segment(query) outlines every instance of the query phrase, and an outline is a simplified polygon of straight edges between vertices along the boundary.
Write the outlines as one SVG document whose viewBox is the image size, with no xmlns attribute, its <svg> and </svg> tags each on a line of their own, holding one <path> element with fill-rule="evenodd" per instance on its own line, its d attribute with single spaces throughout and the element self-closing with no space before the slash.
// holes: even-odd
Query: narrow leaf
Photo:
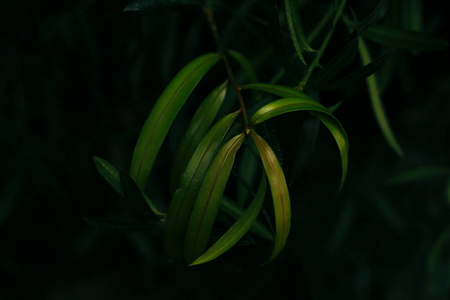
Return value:
<svg viewBox="0 0 450 300">
<path fill-rule="evenodd" d="M 435 51 L 442 50 L 448 47 L 448 42 L 441 38 L 428 34 L 404 29 L 383 25 L 373 25 L 366 31 L 365 37 L 375 42 L 394 47 L 405 49 L 421 51 Z"/>
<path fill-rule="evenodd" d="M 123 195 L 121 185 L 120 183 L 119 172 L 116 168 L 107 161 L 99 157 L 95 156 L 93 157 L 95 165 L 98 171 L 109 184 L 121 195 Z"/>
<path fill-rule="evenodd" d="M 224 117 L 213 126 L 203 138 L 190 160 L 181 178 L 179 187 L 176 191 L 169 206 L 169 210 L 165 224 L 164 237 L 164 243 L 168 255 L 175 259 L 180 260 L 183 258 L 184 239 L 187 225 L 196 198 L 207 170 L 215 156 L 223 139 L 240 112 L 240 110 Z"/>
<path fill-rule="evenodd" d="M 242 53 L 232 50 L 227 50 L 227 52 L 232 58 L 238 62 L 246 73 L 249 79 L 252 83 L 254 83 L 258 82 L 257 76 L 252 66 L 249 61 Z"/>
<path fill-rule="evenodd" d="M 302 51 L 315 51 L 307 43 L 305 35 L 303 31 L 302 22 L 301 22 L 297 0 L 285 0 L 285 8 L 289 30 L 295 49 L 300 60 L 304 65 L 308 65 L 307 64 L 303 56 Z"/>
<path fill-rule="evenodd" d="M 202 6 L 202 1 L 198 0 L 139 0 L 130 4 L 125 7 L 124 11 L 139 11 L 152 8 L 175 6 L 192 5 L 200 7 Z"/>
<path fill-rule="evenodd" d="M 425 179 L 436 176 L 442 176 L 442 175 L 446 176 L 450 175 L 450 169 L 445 167 L 426 167 L 422 167 L 404 172 L 401 173 L 390 178 L 385 184 L 392 185 L 403 184 Z"/>
<path fill-rule="evenodd" d="M 304 98 L 286 98 L 274 101 L 260 108 L 253 116 L 250 121 L 250 125 L 253 126 L 279 115 L 290 112 L 303 111 L 308 111 L 320 119 L 323 124 L 327 127 L 334 138 L 340 151 L 342 167 L 342 173 L 339 191 L 341 190 L 347 173 L 348 161 L 348 148 L 349 146 L 347 134 L 339 121 L 322 105 L 306 95 Z"/>
<path fill-rule="evenodd" d="M 220 54 L 206 54 L 194 60 L 182 69 L 168 85 L 154 106 L 144 125 L 134 150 L 130 168 L 130 174 L 137 184 L 140 189 L 143 190 L 150 174 L 154 162 L 161 146 L 173 121 L 184 103 L 194 88 L 212 66 L 220 60 Z"/>
<path fill-rule="evenodd" d="M 385 16 L 387 10 L 388 0 L 381 0 L 370 14 L 363 20 L 357 24 L 357 28 L 358 34 L 359 36 L 363 36 L 367 30 L 369 28 L 374 24 L 375 24 Z"/>
<path fill-rule="evenodd" d="M 233 201 L 225 197 L 222 200 L 220 209 L 227 213 L 233 217 L 237 220 L 243 216 L 246 211 L 243 207 L 240 206 Z M 273 235 L 269 229 L 263 223 L 256 219 L 253 223 L 250 229 L 253 233 L 267 240 L 272 241 L 274 240 Z"/>
<path fill-rule="evenodd" d="M 127 233 L 145 231 L 150 231 L 155 229 L 159 227 L 161 223 L 153 221 L 144 223 L 139 223 L 124 219 L 111 218 L 97 217 L 91 217 L 89 218 L 83 218 L 83 220 L 93 227 L 100 230 L 118 232 L 123 233 Z"/>
<path fill-rule="evenodd" d="M 254 199 L 245 212 L 232 227 L 203 254 L 190 264 L 191 266 L 206 263 L 216 258 L 224 253 L 234 246 L 249 230 L 256 219 L 261 209 L 265 197 L 267 184 L 265 175 L 263 175 L 258 191 Z"/>
<path fill-rule="evenodd" d="M 281 85 L 274 84 L 260 83 L 255 83 L 253 84 L 249 84 L 241 86 L 241 89 L 244 90 L 249 89 L 258 90 L 270 93 L 281 97 L 288 98 L 297 97 L 301 98 L 305 97 L 305 94 L 293 88 L 288 87 Z"/>
<path fill-rule="evenodd" d="M 243 133 L 236 136 L 226 143 L 218 153 L 211 164 L 200 189 L 188 224 L 185 241 L 184 254 L 186 262 L 191 263 L 203 253 L 207 245 L 208 240 L 219 209 L 221 200 L 234 162 L 236 153 L 242 144 L 246 135 Z"/>
<path fill-rule="evenodd" d="M 374 113 L 383 135 L 388 143 L 397 154 L 401 157 L 403 156 L 403 152 L 396 138 L 387 118 L 381 98 L 379 91 L 378 86 L 377 80 L 375 74 L 373 74 L 365 79 L 366 80 L 369 96 Z M 371 58 L 367 48 L 363 40 L 361 38 L 359 47 L 359 51 L 361 59 L 363 65 L 367 65 L 371 63 Z"/>
<path fill-rule="evenodd" d="M 180 178 L 189 160 L 200 142 L 210 127 L 223 103 L 227 89 L 227 81 L 226 81 L 215 89 L 213 91 L 202 103 L 198 108 L 191 121 L 182 140 L 181 141 L 172 164 L 170 186 L 172 193 L 175 191 L 179 184 Z"/>
<path fill-rule="evenodd" d="M 291 221 L 290 198 L 284 174 L 276 156 L 271 148 L 264 139 L 252 130 L 250 133 L 262 159 L 263 165 L 268 178 L 273 200 L 275 217 L 275 238 L 274 247 L 271 255 L 267 263 L 273 260 L 281 251 L 283 249 L 289 234 Z"/>
</svg>

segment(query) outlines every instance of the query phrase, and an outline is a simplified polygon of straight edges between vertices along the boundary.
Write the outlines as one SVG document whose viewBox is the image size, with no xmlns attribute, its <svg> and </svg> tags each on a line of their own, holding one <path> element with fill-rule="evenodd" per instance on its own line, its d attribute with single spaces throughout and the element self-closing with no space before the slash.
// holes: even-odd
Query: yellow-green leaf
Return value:
<svg viewBox="0 0 450 300">
<path fill-rule="evenodd" d="M 220 54 L 205 54 L 192 61 L 179 72 L 166 88 L 154 106 L 144 125 L 135 147 L 130 168 L 130 174 L 137 184 L 140 189 L 143 190 L 150 174 L 154 162 L 161 146 L 173 121 L 190 94 L 209 69 L 220 60 Z"/>
</svg>

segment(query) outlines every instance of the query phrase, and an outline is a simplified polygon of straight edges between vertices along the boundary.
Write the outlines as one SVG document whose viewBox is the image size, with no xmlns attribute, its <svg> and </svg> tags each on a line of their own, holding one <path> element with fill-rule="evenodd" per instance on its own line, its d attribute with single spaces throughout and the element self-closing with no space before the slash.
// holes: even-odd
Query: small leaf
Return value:
<svg viewBox="0 0 450 300">
<path fill-rule="evenodd" d="M 404 172 L 401 173 L 390 178 L 385 184 L 392 185 L 405 184 L 420 180 L 427 179 L 431 177 L 438 176 L 446 176 L 450 175 L 450 169 L 445 167 L 432 167 L 426 166 L 428 167 L 422 167 Z"/>
<path fill-rule="evenodd" d="M 227 52 L 232 58 L 238 62 L 246 73 L 249 79 L 252 83 L 254 83 L 258 82 L 257 76 L 252 66 L 248 60 L 242 53 L 232 50 L 227 50 Z"/>
<path fill-rule="evenodd" d="M 373 25 L 366 31 L 365 37 L 375 42 L 394 47 L 405 49 L 421 51 L 435 51 L 442 50 L 448 47 L 448 42 L 441 38 L 432 35 L 414 31 L 383 25 Z"/>
<path fill-rule="evenodd" d="M 315 87 L 319 87 L 323 84 L 331 80 L 336 76 L 343 70 L 350 65 L 351 62 L 353 61 L 358 50 L 359 38 L 354 38 L 349 42 L 334 56 L 323 67 L 320 71 L 311 75 L 310 78 L 305 87 L 314 89 Z"/>
<path fill-rule="evenodd" d="M 272 118 L 285 113 L 299 111 L 309 111 L 321 120 L 323 124 L 327 127 L 335 139 L 340 152 L 342 165 L 342 173 L 339 191 L 341 190 L 347 173 L 348 161 L 348 150 L 349 144 L 347 135 L 340 122 L 322 105 L 306 95 L 302 98 L 286 98 L 274 101 L 260 108 L 253 116 L 250 121 L 250 125 L 253 126 Z"/>
<path fill-rule="evenodd" d="M 190 160 L 181 178 L 179 187 L 175 192 L 169 207 L 169 210 L 165 224 L 164 237 L 164 243 L 168 255 L 177 260 L 181 260 L 183 257 L 184 238 L 187 224 L 196 198 L 206 173 L 223 139 L 240 112 L 240 110 L 224 117 L 213 126 L 203 138 Z"/>
<path fill-rule="evenodd" d="M 234 246 L 248 231 L 252 226 L 256 219 L 261 209 L 265 197 L 267 184 L 265 175 L 263 175 L 258 191 L 254 199 L 245 212 L 232 227 L 203 254 L 190 264 L 191 266 L 206 263 L 216 258 L 224 253 Z"/>
<path fill-rule="evenodd" d="M 237 204 L 233 201 L 225 197 L 222 200 L 220 209 L 227 213 L 233 217 L 237 220 L 241 218 L 244 214 L 246 210 Z M 272 241 L 274 240 L 273 235 L 269 229 L 258 220 L 256 219 L 253 223 L 250 229 L 253 233 L 267 240 Z"/>
<path fill-rule="evenodd" d="M 210 127 L 221 107 L 226 94 L 228 80 L 213 90 L 213 91 L 202 103 L 198 108 L 192 119 L 184 136 L 180 143 L 172 165 L 170 185 L 172 193 L 175 191 L 179 184 L 180 178 L 196 148 Z"/>
<path fill-rule="evenodd" d="M 242 144 L 246 135 L 243 133 L 234 137 L 223 146 L 214 159 L 210 166 L 200 189 L 188 224 L 185 241 L 184 254 L 186 262 L 191 263 L 202 254 L 207 245 L 208 240 L 219 209 L 221 200 L 234 162 L 236 153 Z"/>
<path fill-rule="evenodd" d="M 93 158 L 95 164 L 98 171 L 109 184 L 121 195 L 123 195 L 121 185 L 120 183 L 119 172 L 116 168 L 107 161 L 99 157 L 94 156 Z"/>
<path fill-rule="evenodd" d="M 375 74 L 373 74 L 365 79 L 366 80 L 369 96 L 374 113 L 383 135 L 390 146 L 396 152 L 399 157 L 403 157 L 403 152 L 396 138 L 387 118 L 381 98 Z M 363 40 L 360 41 L 359 51 L 362 63 L 365 67 L 371 64 L 371 58 L 367 48 Z"/>
<path fill-rule="evenodd" d="M 202 6 L 202 1 L 198 0 L 139 0 L 130 4 L 125 7 L 124 11 L 139 11 L 151 8 L 168 7 L 173 6 L 192 5 L 200 7 Z"/>
<path fill-rule="evenodd" d="M 295 49 L 300 60 L 304 65 L 308 65 L 307 64 L 303 56 L 302 51 L 315 51 L 307 43 L 305 35 L 303 31 L 302 22 L 301 22 L 297 0 L 285 0 L 285 8 L 289 30 Z"/>
<path fill-rule="evenodd" d="M 140 189 L 143 190 L 150 174 L 154 162 L 161 146 L 173 121 L 184 103 L 187 99 L 195 87 L 210 68 L 220 60 L 220 54 L 205 54 L 192 61 L 179 72 L 166 88 L 154 106 L 144 125 L 135 147 L 130 168 L 130 174 L 137 184 Z"/>
<path fill-rule="evenodd" d="M 305 94 L 293 88 L 288 87 L 281 85 L 262 83 L 256 83 L 252 84 L 249 84 L 241 86 L 241 89 L 244 90 L 249 89 L 258 90 L 270 93 L 281 97 L 288 98 L 297 97 L 301 98 L 305 97 Z"/>
<path fill-rule="evenodd" d="M 250 133 L 262 159 L 263 165 L 268 178 L 273 200 L 275 217 L 275 239 L 273 251 L 269 259 L 266 264 L 273 260 L 281 251 L 283 249 L 289 234 L 291 221 L 290 198 L 284 174 L 276 156 L 271 148 L 264 139 L 252 130 Z"/>
<path fill-rule="evenodd" d="M 117 232 L 122 233 L 127 233 L 145 231 L 150 231 L 160 227 L 161 223 L 159 222 L 152 221 L 144 223 L 139 223 L 124 219 L 111 218 L 97 217 L 91 217 L 89 218 L 83 218 L 83 220 L 93 227 L 100 230 Z"/>
</svg>

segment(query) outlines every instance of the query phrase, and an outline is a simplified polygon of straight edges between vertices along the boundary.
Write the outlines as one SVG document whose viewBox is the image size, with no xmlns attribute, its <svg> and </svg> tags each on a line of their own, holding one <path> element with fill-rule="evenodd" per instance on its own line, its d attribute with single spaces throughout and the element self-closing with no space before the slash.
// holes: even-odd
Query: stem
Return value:
<svg viewBox="0 0 450 300">
<path fill-rule="evenodd" d="M 332 27 L 330 28 L 321 45 L 314 59 L 310 65 L 307 71 L 307 72 L 301 82 L 299 83 L 298 90 L 303 90 L 303 88 L 306 84 L 314 69 L 319 63 L 319 61 L 321 58 L 328 44 L 335 29 L 337 22 L 342 14 L 345 5 L 347 1 L 348 0 L 341 0 L 341 1 L 338 7 L 332 23 Z"/>
<path fill-rule="evenodd" d="M 227 72 L 230 81 L 234 88 L 236 92 L 239 104 L 241 108 L 244 119 L 246 130 L 248 131 L 249 127 L 249 123 L 248 116 L 243 98 L 241 93 L 241 89 L 237 83 L 233 72 L 229 62 L 225 51 L 221 56 Z M 214 39 L 217 45 L 219 40 L 218 35 L 217 28 L 214 21 L 212 9 L 205 9 L 205 13 L 207 16 L 208 22 Z"/>
</svg>

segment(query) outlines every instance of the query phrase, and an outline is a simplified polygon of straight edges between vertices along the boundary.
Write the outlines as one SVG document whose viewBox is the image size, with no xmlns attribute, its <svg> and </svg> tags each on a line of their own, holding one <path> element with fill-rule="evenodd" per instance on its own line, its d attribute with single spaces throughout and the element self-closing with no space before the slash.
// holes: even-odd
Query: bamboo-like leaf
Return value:
<svg viewBox="0 0 450 300">
<path fill-rule="evenodd" d="M 214 159 L 209 168 L 198 194 L 189 222 L 186 233 L 184 252 L 186 262 L 191 263 L 202 254 L 205 249 L 216 217 L 219 209 L 221 200 L 234 162 L 236 153 L 242 144 L 246 135 L 243 133 L 234 137 L 223 146 Z"/>
<path fill-rule="evenodd" d="M 265 175 L 263 175 L 258 191 L 256 194 L 254 199 L 245 212 L 231 228 L 219 239 L 204 253 L 189 265 L 191 266 L 206 263 L 216 258 L 224 253 L 234 246 L 249 230 L 256 219 L 261 209 L 265 197 L 267 184 Z"/>
<path fill-rule="evenodd" d="M 323 124 L 327 127 L 333 136 L 338 146 L 341 155 L 342 173 L 339 191 L 341 190 L 347 173 L 348 161 L 348 148 L 349 146 L 347 134 L 339 121 L 322 105 L 306 95 L 304 98 L 285 98 L 271 102 L 258 110 L 253 116 L 250 121 L 250 125 L 253 126 L 279 115 L 290 112 L 301 111 L 308 111 L 320 119 Z"/>
<path fill-rule="evenodd" d="M 421 51 L 435 51 L 442 50 L 448 47 L 449 43 L 443 39 L 432 35 L 414 31 L 383 25 L 373 25 L 366 31 L 365 37 L 375 42 L 394 47 L 405 49 Z"/>
<path fill-rule="evenodd" d="M 428 166 L 426 167 L 422 167 L 415 169 L 403 172 L 390 178 L 385 184 L 392 185 L 403 184 L 425 179 L 436 176 L 446 176 L 450 175 L 450 168 L 444 167 L 432 167 Z"/>
<path fill-rule="evenodd" d="M 99 157 L 95 156 L 93 157 L 95 165 L 98 171 L 103 177 L 110 185 L 112 187 L 121 195 L 123 195 L 122 190 L 122 188 L 120 182 L 119 171 L 112 165 L 107 161 Z"/>
<path fill-rule="evenodd" d="M 238 62 L 246 73 L 250 81 L 250 82 L 254 83 L 258 82 L 257 76 L 252 66 L 246 57 L 241 53 L 237 51 L 231 50 L 227 50 L 231 57 Z"/>
<path fill-rule="evenodd" d="M 240 112 L 240 110 L 224 117 L 213 126 L 203 138 L 190 160 L 181 178 L 179 187 L 176 191 L 170 204 L 169 210 L 165 224 L 164 237 L 164 243 L 168 255 L 177 260 L 182 260 L 183 256 L 184 239 L 187 224 L 196 198 L 204 177 L 221 144 L 223 139 Z"/>
<path fill-rule="evenodd" d="M 88 218 L 83 218 L 83 220 L 93 227 L 100 230 L 118 232 L 123 233 L 127 233 L 145 231 L 150 231 L 160 227 L 161 223 L 159 222 L 152 221 L 144 223 L 139 223 L 124 219 L 113 218 L 99 217 L 90 217 Z"/>
<path fill-rule="evenodd" d="M 377 80 L 375 74 L 373 74 L 365 79 L 366 80 L 369 96 L 371 103 L 376 119 L 385 138 L 388 143 L 401 158 L 403 156 L 403 152 L 396 138 L 387 118 L 381 98 L 378 88 Z M 363 40 L 360 40 L 359 51 L 360 55 L 362 64 L 366 65 L 371 63 L 371 58 L 367 48 Z"/>
<path fill-rule="evenodd" d="M 285 8 L 287 19 L 287 21 L 291 37 L 296 51 L 299 58 L 304 65 L 308 65 L 307 64 L 303 56 L 302 51 L 315 51 L 308 44 L 304 33 L 300 16 L 299 11 L 297 0 L 285 0 Z"/>
<path fill-rule="evenodd" d="M 289 234 L 291 221 L 290 198 L 284 174 L 276 156 L 272 149 L 262 137 L 252 130 L 250 134 L 258 150 L 263 163 L 264 168 L 268 178 L 273 200 L 275 217 L 275 238 L 274 247 L 271 255 L 267 263 L 273 260 L 281 251 L 283 249 Z"/>
<path fill-rule="evenodd" d="M 191 5 L 201 7 L 203 3 L 203 1 L 197 0 L 138 0 L 130 4 L 125 7 L 124 11 L 139 11 L 147 9 L 154 8 L 173 6 L 178 6 Z"/>
<path fill-rule="evenodd" d="M 144 125 L 134 150 L 130 168 L 130 174 L 137 184 L 140 189 L 143 190 L 150 174 L 155 159 L 173 121 L 184 103 L 194 88 L 212 66 L 220 60 L 220 54 L 205 54 L 192 61 L 179 72 L 166 88 L 154 106 Z"/>
<path fill-rule="evenodd" d="M 328 63 L 324 65 L 322 69 L 316 73 L 312 74 L 310 78 L 305 87 L 312 88 L 319 87 L 323 84 L 331 80 L 336 76 L 343 70 L 350 65 L 351 62 L 353 61 L 358 50 L 359 40 L 358 38 L 354 38 L 349 42 L 334 56 L 330 59 Z"/>
<path fill-rule="evenodd" d="M 381 19 L 385 16 L 387 10 L 388 0 L 380 0 L 374 10 L 363 20 L 357 24 L 357 29 L 359 37 L 360 36 L 364 35 L 368 28 L 369 28 L 374 24 L 375 24 Z"/>
<path fill-rule="evenodd" d="M 233 201 L 225 197 L 222 200 L 220 209 L 227 213 L 233 217 L 237 220 L 243 216 L 246 211 L 245 209 L 237 204 Z M 261 237 L 270 241 L 274 240 L 273 234 L 271 232 L 263 223 L 256 219 L 253 223 L 250 229 L 253 233 Z"/>
<path fill-rule="evenodd" d="M 181 141 L 172 164 L 170 186 L 172 193 L 175 191 L 179 184 L 180 178 L 186 166 L 201 140 L 209 129 L 223 103 L 227 89 L 228 80 L 215 89 L 213 91 L 201 104 L 194 115 L 182 140 Z"/>
<path fill-rule="evenodd" d="M 292 88 L 281 85 L 264 83 L 255 83 L 253 84 L 249 84 L 241 86 L 241 89 L 244 90 L 249 89 L 258 90 L 266 92 L 285 98 L 289 98 L 296 97 L 300 98 L 307 97 L 304 93 Z"/>
</svg>

